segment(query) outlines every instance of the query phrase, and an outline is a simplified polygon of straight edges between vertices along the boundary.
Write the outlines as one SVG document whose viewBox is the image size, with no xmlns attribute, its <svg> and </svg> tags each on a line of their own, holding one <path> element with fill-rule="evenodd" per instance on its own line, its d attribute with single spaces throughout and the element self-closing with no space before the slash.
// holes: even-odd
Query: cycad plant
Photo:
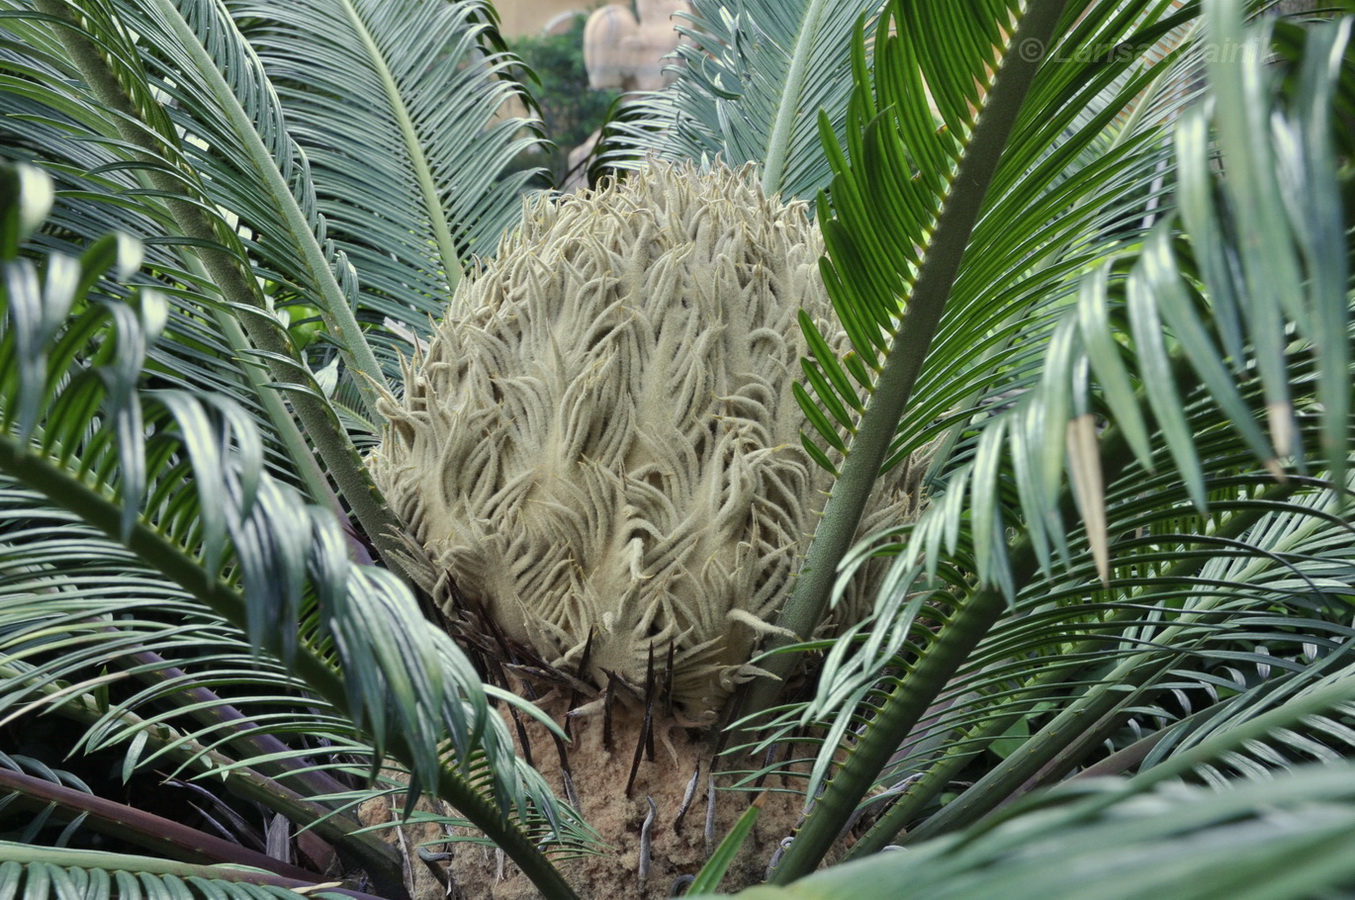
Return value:
<svg viewBox="0 0 1355 900">
<path fill-rule="evenodd" d="M 1054 895 L 1307 896 L 1350 885 L 1353 539 L 1348 514 L 1352 356 L 1348 206 L 1355 90 L 1348 17 L 1331 10 L 1288 19 L 1230 0 L 1014 0 L 694 3 L 682 76 L 611 125 L 600 157 L 629 179 L 583 197 L 518 199 L 525 174 L 502 174 L 533 130 L 495 112 L 521 89 L 488 5 L 474 0 L 0 0 L 0 266 L 0 509 L 0 897 L 287 895 L 670 896 L 771 881 L 749 897 Z"/>
</svg>

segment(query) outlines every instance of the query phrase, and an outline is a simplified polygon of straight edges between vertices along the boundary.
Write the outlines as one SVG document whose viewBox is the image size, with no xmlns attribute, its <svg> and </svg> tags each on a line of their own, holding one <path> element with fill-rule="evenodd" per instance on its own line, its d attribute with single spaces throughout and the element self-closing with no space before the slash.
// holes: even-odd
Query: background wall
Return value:
<svg viewBox="0 0 1355 900">
<path fill-rule="evenodd" d="M 495 0 L 494 4 L 501 18 L 503 35 L 508 38 L 531 35 L 536 36 L 546 24 L 562 13 L 574 11 L 588 12 L 603 4 L 595 0 Z"/>
</svg>

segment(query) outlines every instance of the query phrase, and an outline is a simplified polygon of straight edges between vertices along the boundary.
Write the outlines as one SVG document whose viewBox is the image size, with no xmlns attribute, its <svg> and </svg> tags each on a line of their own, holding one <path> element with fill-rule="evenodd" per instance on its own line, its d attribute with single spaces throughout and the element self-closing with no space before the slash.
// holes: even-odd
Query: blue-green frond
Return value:
<svg viewBox="0 0 1355 900">
<path fill-rule="evenodd" d="M 0 842 L 0 894 L 46 900 L 116 897 L 133 900 L 293 900 L 316 895 L 331 900 L 376 900 L 372 895 L 341 889 L 314 891 L 314 885 L 242 867 L 172 863 L 154 858 L 67 848 L 42 849 L 8 841 Z"/>
<path fill-rule="evenodd" d="M 858 554 L 897 552 L 894 584 L 876 600 L 877 618 L 849 637 L 851 652 L 831 651 L 814 700 L 775 711 L 778 738 L 791 734 L 809 707 L 827 738 L 806 789 L 813 802 L 804 826 L 772 877 L 779 882 L 803 874 L 868 791 L 918 776 L 852 852 L 876 851 L 906 826 L 911 840 L 969 824 L 1032 786 L 1064 777 L 1177 684 L 1214 680 L 1213 670 L 1252 651 L 1230 642 L 1230 625 L 1250 628 L 1257 642 L 1295 650 L 1285 633 L 1297 629 L 1343 646 L 1351 560 L 1347 549 L 1317 563 L 1291 552 L 1269 512 L 1288 512 L 1314 540 L 1333 538 L 1348 485 L 1350 355 L 1348 241 L 1338 204 L 1280 203 L 1276 196 L 1342 195 L 1336 176 L 1329 151 L 1303 149 L 1306 140 L 1330 148 L 1332 99 L 1350 67 L 1341 63 L 1349 22 L 1312 25 L 1298 62 L 1279 62 L 1289 79 L 1260 74 L 1272 43 L 1265 25 L 1242 37 L 1237 10 L 1217 3 L 1206 20 L 1239 48 L 1226 65 L 1187 45 L 1163 55 L 1160 69 L 1126 67 L 1116 103 L 1097 100 L 1098 114 L 1127 113 L 1119 140 L 1098 157 L 1084 136 L 1062 141 L 1053 99 L 1075 97 L 1083 79 L 1068 76 L 1081 63 L 1091 81 L 1113 63 L 1061 43 L 1036 73 L 972 231 L 949 259 L 951 282 L 938 287 L 927 280 L 944 242 L 950 190 L 962 194 L 965 167 L 983 135 L 964 89 L 935 99 L 949 135 L 927 128 L 919 102 L 898 89 L 891 117 L 856 120 L 830 196 L 835 216 L 824 225 L 830 258 L 828 279 L 860 360 L 880 359 L 878 335 L 906 335 L 931 287 L 946 305 L 930 347 L 901 347 L 920 372 L 885 465 L 937 437 L 930 502 L 917 521 L 870 537 Z M 1165 119 L 1135 114 L 1135 102 L 1160 73 L 1179 72 L 1185 99 L 1199 92 L 1190 72 L 1199 60 L 1247 94 L 1241 104 L 1161 105 Z M 875 82 L 930 84 L 948 64 L 931 47 L 911 47 L 903 24 L 876 44 Z M 1021 746 L 937 812 L 935 800 L 980 752 L 1012 745 L 1019 722 L 1031 729 Z M 882 363 L 841 465 L 840 488 L 879 407 L 903 405 L 885 385 L 896 359 Z M 1128 10 L 1127 35 L 1166 35 L 1167 4 L 1097 5 L 1107 18 Z M 1243 269 L 1237 262 L 1262 240 L 1290 264 Z M 1231 335 L 1223 338 L 1211 305 L 1217 292 L 1234 298 Z M 1220 286 L 1194 256 L 1196 241 L 1224 260 Z M 1306 580 L 1313 596 L 1270 586 L 1276 575 Z M 1248 562 L 1236 571 L 1215 571 L 1219 559 Z M 1227 161 L 1238 153 L 1255 157 L 1235 173 Z M 1137 760 L 1123 744 L 1113 752 L 1123 766 Z M 838 758 L 835 727 L 853 748 Z M 823 365 L 815 389 L 835 382 Z"/>
<path fill-rule="evenodd" d="M 525 823 L 562 816 L 538 780 L 523 784 L 504 723 L 491 710 L 473 669 L 449 637 L 423 618 L 408 589 L 389 572 L 351 562 L 349 543 L 332 512 L 309 504 L 261 470 L 262 448 L 250 422 L 228 403 L 174 390 L 146 390 L 141 380 L 146 351 L 164 320 L 164 307 L 149 289 L 132 293 L 131 302 L 97 291 L 99 275 L 118 258 L 97 245 L 83 260 L 67 262 L 50 255 L 41 271 L 30 258 L 4 259 L 1 283 L 6 319 L 0 353 L 0 465 L 17 508 L 9 519 L 39 545 L 45 538 L 44 518 L 85 523 L 98 538 L 74 560 L 50 554 L 45 564 L 23 562 L 21 590 L 38 581 L 63 600 L 35 607 L 21 592 L 3 627 L 14 660 L 39 666 L 26 680 L 33 688 L 118 659 L 135 676 L 148 665 L 124 654 L 143 639 L 148 650 L 175 657 L 190 637 L 243 661 L 252 653 L 288 674 L 279 683 L 315 694 L 370 745 L 372 766 L 389 753 L 407 762 L 417 785 L 447 793 L 476 824 L 511 842 L 514 814 Z M 141 580 L 81 581 L 82 561 L 94 577 L 130 553 Z M 69 654 L 46 658 L 52 618 Z M 46 399 L 38 415 L 25 424 L 22 398 L 30 393 Z M 49 296 L 73 314 L 54 323 L 43 318 Z M 164 691 L 153 687 L 140 700 L 161 699 Z M 36 661 L 44 661 L 60 671 L 45 674 Z M 134 613 L 123 625 L 113 609 Z M 209 741 L 210 726 L 191 737 Z"/>
<path fill-rule="evenodd" d="M 134 147 L 121 138 L 118 124 L 126 120 L 98 101 L 54 36 L 58 29 L 49 22 L 17 14 L 3 20 L 9 50 L 0 57 L 5 89 L 0 91 L 0 106 L 12 122 L 25 123 L 5 153 L 21 159 L 32 156 L 54 177 L 57 199 L 45 228 L 27 238 L 32 250 L 74 256 L 112 231 L 139 239 L 143 254 L 141 274 L 125 279 L 130 284 L 152 284 L 167 298 L 170 309 L 164 337 L 150 348 L 149 363 L 160 385 L 206 390 L 230 397 L 254 419 L 265 442 L 270 470 L 304 485 L 318 500 L 328 495 L 322 477 L 307 471 L 311 448 L 303 446 L 290 415 L 253 353 L 253 347 L 203 262 L 205 254 L 219 247 L 239 259 L 245 255 L 231 219 L 199 197 L 197 207 L 217 228 L 211 242 L 183 237 L 164 192 L 151 189 L 148 172 L 177 171 L 182 162 L 172 127 L 153 93 L 142 111 L 141 134 L 154 135 L 153 122 L 164 130 L 156 158 L 147 143 Z M 132 95 L 147 91 L 147 76 L 133 56 L 110 54 L 110 67 Z M 250 302 L 231 296 L 258 323 L 269 300 L 251 280 Z M 113 24 L 105 44 L 126 38 Z M 197 189 L 185 175 L 178 183 L 191 196 Z M 271 327 L 282 330 L 281 320 L 275 318 Z"/>
<path fill-rule="evenodd" d="M 520 98 L 522 89 L 507 77 L 514 58 L 486 47 L 492 27 L 484 18 L 487 4 L 479 0 L 450 3 L 407 0 L 400 2 L 309 0 L 290 4 L 231 2 L 228 6 L 277 93 L 290 133 L 307 159 L 326 233 L 358 272 L 360 301 L 375 326 L 387 317 L 422 335 L 431 317 L 440 316 L 472 255 L 488 256 L 520 213 L 523 185 L 530 172 L 505 173 L 504 169 L 520 151 L 534 144 L 529 119 L 501 114 L 506 105 Z"/>
<path fill-rule="evenodd" d="M 764 191 L 812 201 L 832 175 L 818 143 L 818 116 L 822 109 L 836 128 L 845 121 L 854 80 L 848 61 L 854 27 L 858 20 L 873 21 L 884 4 L 879 0 L 832 2 L 828 0 L 745 0 L 732 4 L 695 0 L 691 16 L 677 16 L 675 25 L 686 38 L 677 51 L 682 73 L 667 89 L 642 96 L 611 128 L 606 160 L 613 165 L 635 165 L 651 154 L 667 159 L 721 159 L 732 167 L 751 161 L 760 164 Z"/>
<path fill-rule="evenodd" d="M 1340 892 L 1355 873 L 1347 845 L 1355 829 L 1350 800 L 1355 789 L 1355 767 L 1343 761 L 1325 765 L 1309 765 L 1273 780 L 1236 782 L 1223 789 L 1171 783 L 1138 787 L 1133 780 L 1103 779 L 1012 807 L 997 820 L 885 854 L 831 868 L 784 887 L 757 886 L 735 895 L 742 900 L 804 900 L 826 896 L 885 895 L 904 884 L 926 896 L 954 900 L 979 900 L 997 895 L 1025 900 L 1070 900 L 1092 891 L 1101 897 L 1142 898 L 1165 895 L 1195 900 L 1226 894 L 1294 899 Z"/>
<path fill-rule="evenodd" d="M 1192 504 L 1206 508 L 1206 471 L 1185 399 L 1198 384 L 1257 464 L 1277 473 L 1287 464 L 1299 475 L 1319 466 L 1339 485 L 1349 453 L 1350 307 L 1346 271 L 1346 253 L 1330 250 L 1346 242 L 1341 210 L 1330 205 L 1273 205 L 1236 223 L 1221 218 L 1224 210 L 1239 210 L 1238 176 L 1211 177 L 1211 127 L 1201 106 L 1186 113 L 1175 126 L 1180 213 L 1159 218 L 1135 249 L 1083 275 L 1035 386 L 984 426 L 1006 428 L 1006 458 L 1034 457 L 1013 482 L 1023 519 L 1040 525 L 1030 536 L 1044 565 L 1066 540 L 1055 527 L 1057 491 L 1066 465 L 1082 516 L 1092 525 L 1093 547 L 1103 572 L 1109 564 L 1100 487 L 1100 433 L 1111 422 L 1133 457 L 1152 472 L 1160 463 L 1150 459 L 1150 435 L 1170 450 L 1169 470 L 1185 484 Z M 1303 136 L 1325 142 L 1327 113 L 1317 114 L 1317 97 L 1330 97 L 1337 71 L 1329 71 L 1325 89 L 1302 80 L 1288 110 L 1271 127 L 1277 147 L 1298 147 Z M 1261 279 L 1259 270 L 1240 282 L 1235 261 L 1248 257 L 1251 244 L 1284 241 L 1302 274 L 1288 312 L 1275 306 L 1287 292 Z M 997 503 L 992 484 L 1008 470 L 980 468 L 977 464 L 949 479 L 945 491 L 968 490 L 976 503 L 975 521 L 993 535 L 1013 521 Z M 1304 196 L 1336 195 L 1334 167 L 1301 165 L 1296 151 L 1288 168 L 1271 169 L 1270 180 Z M 920 524 L 907 558 L 916 562 L 936 541 L 945 507 L 938 503 Z M 1295 441 L 1295 416 L 1312 409 L 1320 412 L 1319 454 Z M 1313 31 L 1313 44 L 1345 46 L 1347 24 Z M 1315 360 L 1314 381 L 1293 384 L 1294 358 Z M 976 539 L 980 580 L 992 584 L 998 569 L 984 558 L 982 535 Z M 1273 338 L 1275 315 L 1295 332 L 1280 347 Z M 1240 380 L 1238 374 L 1255 371 L 1257 380 Z M 1244 356 L 1229 353 L 1240 341 Z M 1266 270 L 1279 279 L 1284 269 Z"/>
</svg>

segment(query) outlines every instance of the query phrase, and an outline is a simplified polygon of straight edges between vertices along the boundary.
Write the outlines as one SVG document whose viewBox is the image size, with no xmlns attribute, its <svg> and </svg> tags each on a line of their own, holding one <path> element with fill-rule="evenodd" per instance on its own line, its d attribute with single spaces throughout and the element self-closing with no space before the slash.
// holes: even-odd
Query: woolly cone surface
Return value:
<svg viewBox="0 0 1355 900">
<path fill-rule="evenodd" d="M 685 726 L 712 723 L 735 685 L 755 672 L 748 659 L 783 598 L 817 521 L 831 479 L 800 446 L 805 419 L 790 389 L 807 349 L 795 317 L 802 306 L 823 327 L 833 313 L 817 269 L 823 243 L 804 206 L 764 197 L 746 171 L 654 165 L 593 192 L 528 202 L 522 228 L 503 240 L 496 256 L 463 282 L 426 352 L 407 366 L 405 397 L 385 400 L 389 431 L 370 461 L 378 484 L 404 521 L 426 586 L 444 606 L 455 606 L 451 584 L 509 641 L 599 689 L 613 675 L 633 688 L 644 685 L 652 647 L 657 685 Z M 910 507 L 902 467 L 877 488 L 878 499 L 863 529 L 901 519 Z M 839 621 L 856 618 L 873 579 L 869 570 L 836 608 Z"/>
</svg>

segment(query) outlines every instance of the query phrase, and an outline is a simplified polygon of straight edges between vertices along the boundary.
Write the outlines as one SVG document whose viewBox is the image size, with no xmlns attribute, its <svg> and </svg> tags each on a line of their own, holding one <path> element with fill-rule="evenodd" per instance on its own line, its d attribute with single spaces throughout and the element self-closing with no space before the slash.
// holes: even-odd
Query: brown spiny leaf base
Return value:
<svg viewBox="0 0 1355 900">
<path fill-rule="evenodd" d="M 568 763 L 580 809 L 585 819 L 611 848 L 595 855 L 556 862 L 567 880 L 584 900 L 645 900 L 672 897 L 682 875 L 694 875 L 758 794 L 724 790 L 716 791 L 713 837 L 707 837 L 708 794 L 712 750 L 707 740 L 654 710 L 653 732 L 654 758 L 640 761 L 629 797 L 625 792 L 637 743 L 643 740 L 643 707 L 616 701 L 612 708 L 610 751 L 604 743 L 604 713 L 598 706 L 591 715 L 572 719 Z M 768 780 L 756 825 L 720 887 L 728 892 L 761 881 L 773 853 L 798 822 L 802 799 L 777 777 Z M 463 844 L 457 847 L 451 865 L 452 878 L 468 900 L 535 900 L 541 895 L 508 861 L 500 878 L 498 856 L 492 849 Z M 555 743 L 542 727 L 527 725 L 533 763 L 561 798 L 565 793 L 561 762 Z M 649 862 L 644 880 L 640 879 L 642 831 L 651 799 L 656 810 L 650 830 Z M 560 699 L 549 697 L 537 702 L 559 722 L 565 705 Z M 677 822 L 689 781 L 700 766 L 697 786 L 684 817 Z M 724 776 L 716 784 L 727 785 L 732 779 Z"/>
</svg>

